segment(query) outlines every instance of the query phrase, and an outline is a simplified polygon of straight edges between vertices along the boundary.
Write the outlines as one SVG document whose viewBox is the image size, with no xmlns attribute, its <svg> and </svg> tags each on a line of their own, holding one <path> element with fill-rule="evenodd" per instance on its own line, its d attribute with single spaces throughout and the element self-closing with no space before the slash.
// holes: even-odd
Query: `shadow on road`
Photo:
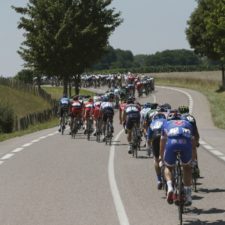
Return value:
<svg viewBox="0 0 225 225">
<path fill-rule="evenodd" d="M 185 211 L 185 213 L 198 214 L 196 215 L 205 214 L 215 214 L 224 213 L 225 211 L 224 209 L 212 208 L 205 210 L 206 209 L 192 208 L 187 208 Z M 225 221 L 224 220 L 224 225 L 225 225 Z"/>
<path fill-rule="evenodd" d="M 209 193 L 214 193 L 225 192 L 225 189 L 221 189 L 217 188 L 214 189 L 200 188 L 199 187 L 198 192 Z"/>
<path fill-rule="evenodd" d="M 195 221 L 185 221 L 184 220 L 183 225 L 225 225 L 225 221 L 221 220 L 211 221 L 203 221 L 197 220 Z"/>
</svg>

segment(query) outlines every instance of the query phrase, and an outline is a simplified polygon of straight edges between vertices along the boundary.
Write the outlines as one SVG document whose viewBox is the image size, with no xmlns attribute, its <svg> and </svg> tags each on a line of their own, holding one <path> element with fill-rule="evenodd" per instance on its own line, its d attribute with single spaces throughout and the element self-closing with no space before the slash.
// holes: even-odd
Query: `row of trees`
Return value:
<svg viewBox="0 0 225 225">
<path fill-rule="evenodd" d="M 50 76 L 56 76 L 64 82 L 64 93 L 67 93 L 67 88 L 68 82 L 75 81 L 77 92 L 79 89 L 80 75 L 86 70 L 100 70 L 120 68 L 142 68 L 171 65 L 172 66 L 192 66 L 209 65 L 209 61 L 205 60 L 206 58 L 220 63 L 222 70 L 222 84 L 225 89 L 225 76 L 224 72 L 225 52 L 225 7 L 224 0 L 196 0 L 198 5 L 190 17 L 186 31 L 187 38 L 194 51 L 184 50 L 168 50 L 151 55 L 138 55 L 134 56 L 131 51 L 126 51 L 118 49 L 114 49 L 108 45 L 109 36 L 122 21 L 120 14 L 110 7 L 112 0 L 30 0 L 25 8 L 17 7 L 13 7 L 18 13 L 22 14 L 18 27 L 25 30 L 25 40 L 20 48 L 19 53 L 26 63 L 27 69 L 31 70 L 33 75 L 38 77 L 40 74 Z M 25 71 L 27 76 L 31 71 Z M 21 73 L 20 76 L 25 76 Z"/>
<path fill-rule="evenodd" d="M 203 57 L 199 56 L 192 51 L 183 49 L 173 50 L 167 50 L 153 54 L 149 55 L 143 55 L 145 54 L 137 55 L 133 55 L 132 51 L 127 51 L 119 49 L 113 49 L 112 47 L 108 47 L 107 52 L 101 59 L 101 60 L 91 68 L 94 70 L 104 70 L 119 69 L 117 68 L 132 70 L 132 68 L 143 70 L 141 69 L 145 68 L 149 68 L 149 72 L 152 67 L 173 66 L 199 66 L 200 69 L 203 66 L 211 66 L 216 65 L 219 63 L 210 61 Z"/>
</svg>

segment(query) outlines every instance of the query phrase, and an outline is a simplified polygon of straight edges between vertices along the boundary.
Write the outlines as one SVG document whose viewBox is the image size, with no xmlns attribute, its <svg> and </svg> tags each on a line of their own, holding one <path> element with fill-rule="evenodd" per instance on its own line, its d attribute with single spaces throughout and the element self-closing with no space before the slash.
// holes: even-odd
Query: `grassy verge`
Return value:
<svg viewBox="0 0 225 225">
<path fill-rule="evenodd" d="M 34 125 L 28 127 L 28 129 L 11 133 L 10 134 L 2 133 L 0 135 L 0 141 L 2 141 L 16 137 L 23 136 L 23 135 L 35 132 L 41 130 L 54 127 L 57 126 L 59 121 L 58 118 L 53 118 L 52 120 L 45 123 L 42 123 Z M 62 96 L 62 88 L 60 87 L 43 87 L 43 89 L 53 96 L 51 97 L 55 99 L 60 99 Z M 80 93 L 80 94 L 85 95 L 89 95 L 93 96 L 94 94 L 93 92 L 85 90 L 81 90 Z M 20 103 L 24 101 L 19 98 L 17 98 L 18 103 L 22 106 L 21 109 L 24 105 Z M 27 93 L 22 93 L 22 94 L 18 91 L 17 91 L 19 95 L 26 95 L 30 98 L 29 99 L 31 98 L 29 94 L 28 96 Z M 39 106 L 43 107 L 43 106 L 40 102 L 36 102 L 36 107 Z M 11 101 L 12 98 L 10 98 L 6 101 L 10 103 L 10 106 L 12 104 Z M 27 103 L 28 107 L 27 109 L 26 107 L 27 113 L 28 111 L 30 100 L 28 101 L 27 99 Z M 8 90 L 2 89 L 2 86 L 1 89 L 2 93 L 6 90 L 8 94 Z M 19 107 L 18 109 L 14 109 L 16 110 L 20 110 Z M 15 96 L 16 96 L 14 92 L 13 94 Z M 1 95 L 3 96 L 7 95 L 5 94 L 6 95 Z M 46 108 L 48 106 L 47 104 Z"/>
<path fill-rule="evenodd" d="M 45 123 L 42 123 L 34 125 L 29 126 L 28 129 L 7 134 L 6 133 L 2 134 L 0 134 L 0 141 L 2 141 L 13 138 L 23 136 L 23 135 L 35 132 L 41 130 L 54 127 L 58 125 L 58 121 L 60 121 L 56 118 L 53 119 Z"/>
<path fill-rule="evenodd" d="M 7 86 L 0 85 L 0 99 L 1 103 L 5 104 L 10 106 L 18 117 L 22 117 L 28 114 L 29 113 L 33 113 L 38 111 L 42 111 L 51 108 L 50 104 L 43 99 L 30 93 L 25 92 L 14 89 Z"/>
<path fill-rule="evenodd" d="M 212 118 L 216 127 L 223 129 L 225 129 L 225 91 L 221 91 L 219 90 L 220 82 L 218 81 L 206 80 L 198 79 L 184 78 L 186 79 L 178 78 L 156 78 L 156 84 L 159 85 L 182 87 L 191 89 L 196 90 L 204 94 L 207 98 L 210 104 L 211 114 L 212 112 Z"/>
<path fill-rule="evenodd" d="M 56 99 L 60 99 L 62 97 L 63 89 L 62 87 L 53 87 L 43 86 L 42 88 L 47 92 L 50 94 L 51 94 L 52 98 Z M 80 91 L 80 95 L 89 95 L 93 96 L 94 94 L 93 92 L 86 90 L 81 89 Z M 72 93 L 71 94 L 72 96 L 76 94 L 75 93 L 74 89 L 72 89 Z"/>
</svg>

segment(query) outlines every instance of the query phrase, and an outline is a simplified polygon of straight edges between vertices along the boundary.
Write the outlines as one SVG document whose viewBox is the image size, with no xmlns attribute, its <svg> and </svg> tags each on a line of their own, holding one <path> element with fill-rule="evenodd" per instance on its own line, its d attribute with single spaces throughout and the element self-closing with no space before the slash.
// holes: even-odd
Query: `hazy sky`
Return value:
<svg viewBox="0 0 225 225">
<path fill-rule="evenodd" d="M 110 38 L 109 43 L 115 48 L 119 48 L 125 50 L 131 50 L 134 55 L 139 54 L 152 54 L 158 51 L 162 51 L 168 49 L 182 49 L 180 48 L 190 49 L 184 32 L 187 25 L 187 21 L 197 4 L 195 0 L 114 0 L 112 6 L 116 8 L 116 10 L 121 12 L 121 16 L 125 21 L 118 27 L 116 29 Z M 23 62 L 17 52 L 21 43 L 23 40 L 23 31 L 17 29 L 17 25 L 20 15 L 11 9 L 11 5 L 20 6 L 24 6 L 29 0 L 0 0 L 0 70 L 0 76 L 13 76 L 22 69 Z"/>
</svg>

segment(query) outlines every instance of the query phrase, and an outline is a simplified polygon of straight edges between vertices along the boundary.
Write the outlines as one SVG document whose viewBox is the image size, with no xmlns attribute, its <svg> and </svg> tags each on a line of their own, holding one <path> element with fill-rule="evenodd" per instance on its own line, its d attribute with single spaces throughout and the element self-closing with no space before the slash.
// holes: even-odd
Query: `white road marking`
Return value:
<svg viewBox="0 0 225 225">
<path fill-rule="evenodd" d="M 1 159 L 1 160 L 5 160 L 10 158 L 15 155 L 11 153 L 4 155 Z"/>
<path fill-rule="evenodd" d="M 212 150 L 216 149 L 211 146 L 207 144 L 205 144 L 203 145 L 205 149 L 210 150 L 208 151 L 212 152 Z"/>
<path fill-rule="evenodd" d="M 122 201 L 120 195 L 118 187 L 116 182 L 114 170 L 114 163 L 115 149 L 115 145 L 111 146 L 110 151 L 109 159 L 108 170 L 109 181 L 112 195 L 116 210 L 120 225 L 130 225 L 125 209 Z M 123 133 L 123 130 L 121 130 L 117 135 L 114 140 L 117 141 L 122 133 Z"/>
<path fill-rule="evenodd" d="M 17 148 L 12 151 L 14 153 L 20 152 L 21 151 L 25 149 L 21 147 L 19 148 Z"/>
<path fill-rule="evenodd" d="M 22 145 L 22 147 L 28 147 L 32 145 L 31 141 L 30 143 L 25 143 L 27 144 Z"/>
<path fill-rule="evenodd" d="M 210 152 L 215 155 L 218 156 L 224 156 L 224 154 L 217 150 L 211 150 Z"/>
<path fill-rule="evenodd" d="M 225 156 L 220 156 L 219 158 L 223 160 L 224 162 L 225 160 Z"/>
<path fill-rule="evenodd" d="M 12 153 L 9 153 L 5 155 L 0 159 L 2 160 L 6 160 L 12 157 L 13 156 L 15 155 L 13 153 L 17 153 L 22 151 L 22 149 L 23 151 L 25 147 L 29 147 L 30 146 L 34 143 L 38 142 L 43 139 L 48 138 L 46 137 L 52 136 L 58 133 L 57 131 L 52 133 L 45 135 L 47 136 L 42 136 L 37 139 L 35 139 L 31 141 L 28 143 L 23 144 L 22 146 L 15 149 L 11 151 Z M 4 161 L 0 161 L 0 165 L 4 163 Z"/>
<path fill-rule="evenodd" d="M 41 140 L 39 139 L 35 139 L 31 141 L 31 143 L 35 143 Z"/>
</svg>

